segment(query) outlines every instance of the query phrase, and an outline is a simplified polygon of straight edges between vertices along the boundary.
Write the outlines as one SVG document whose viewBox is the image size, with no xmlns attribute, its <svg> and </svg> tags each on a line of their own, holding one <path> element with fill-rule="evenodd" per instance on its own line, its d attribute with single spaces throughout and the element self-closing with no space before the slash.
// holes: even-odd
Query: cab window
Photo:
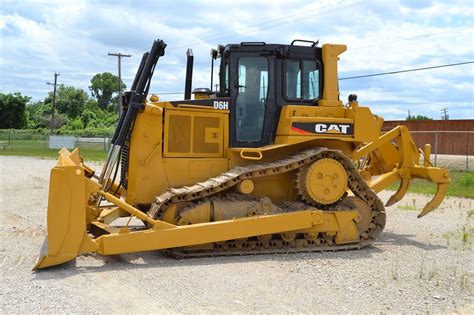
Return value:
<svg viewBox="0 0 474 315">
<path fill-rule="evenodd" d="M 253 57 L 241 57 L 238 61 L 238 92 L 235 105 L 236 111 L 235 119 L 236 127 L 236 140 L 240 142 L 261 142 L 263 129 L 267 96 L 268 92 L 268 62 L 266 57 L 258 56 Z"/>
<path fill-rule="evenodd" d="M 318 63 L 313 60 L 287 60 L 285 63 L 285 77 L 286 97 L 287 99 L 310 100 L 316 99 L 320 97 L 320 73 Z"/>
</svg>

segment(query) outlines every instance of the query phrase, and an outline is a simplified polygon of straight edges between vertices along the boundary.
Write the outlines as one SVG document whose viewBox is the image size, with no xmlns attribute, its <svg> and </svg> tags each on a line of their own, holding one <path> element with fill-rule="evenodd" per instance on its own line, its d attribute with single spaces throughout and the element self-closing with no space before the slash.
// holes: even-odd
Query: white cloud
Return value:
<svg viewBox="0 0 474 315">
<path fill-rule="evenodd" d="M 194 86 L 209 86 L 209 50 L 219 43 L 249 41 L 263 41 L 277 43 L 289 43 L 293 38 L 320 39 L 322 43 L 346 43 L 350 49 L 341 56 L 340 70 L 342 76 L 348 76 L 397 70 L 473 60 L 474 43 L 473 24 L 474 7 L 470 1 L 357 1 L 324 0 L 315 2 L 267 0 L 263 1 L 243 0 L 238 3 L 213 0 L 204 2 L 152 1 L 144 0 L 139 2 L 117 1 L 71 1 L 51 0 L 23 2 L 4 1 L 0 10 L 1 49 L 0 54 L 1 92 L 20 92 L 38 99 L 44 98 L 50 87 L 45 84 L 56 70 L 61 73 L 59 82 L 87 89 L 90 78 L 97 72 L 116 71 L 116 59 L 107 56 L 108 52 L 122 51 L 134 56 L 123 60 L 123 78 L 130 85 L 142 54 L 158 36 L 168 43 L 166 55 L 159 62 L 151 91 L 182 91 L 184 82 L 185 50 L 192 46 L 195 55 Z M 440 106 L 450 106 L 451 118 L 472 118 L 472 112 L 465 109 L 473 105 L 473 86 L 474 66 L 463 66 L 364 79 L 341 81 L 341 94 L 344 101 L 349 93 L 355 92 L 377 112 L 392 118 L 404 118 L 408 108 L 415 105 L 434 115 Z"/>
</svg>

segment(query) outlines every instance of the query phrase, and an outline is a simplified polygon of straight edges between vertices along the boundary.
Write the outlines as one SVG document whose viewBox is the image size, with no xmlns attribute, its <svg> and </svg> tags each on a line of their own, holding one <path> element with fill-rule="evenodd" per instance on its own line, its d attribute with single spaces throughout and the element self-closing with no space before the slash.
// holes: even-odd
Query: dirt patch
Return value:
<svg viewBox="0 0 474 315">
<path fill-rule="evenodd" d="M 3 313 L 71 312 L 78 313 L 227 313 L 231 312 L 286 313 L 359 313 L 394 312 L 398 313 L 445 312 L 473 313 L 473 253 L 469 238 L 464 241 L 466 227 L 472 227 L 473 199 L 448 197 L 439 209 L 421 219 L 416 218 L 417 213 L 429 196 L 410 194 L 401 202 L 387 209 L 387 222 L 385 230 L 374 245 L 359 251 L 205 258 L 177 260 L 163 256 L 159 251 L 103 257 L 96 255 L 81 256 L 67 264 L 35 273 L 30 272 L 43 241 L 46 224 L 46 212 L 49 176 L 49 171 L 55 162 L 51 160 L 0 156 L 0 217 L 2 224 L 0 231 L 0 274 L 3 280 L 0 286 L 0 308 Z M 382 192 L 381 199 L 387 200 L 390 192 Z M 406 210 L 403 206 L 416 208 Z"/>
</svg>

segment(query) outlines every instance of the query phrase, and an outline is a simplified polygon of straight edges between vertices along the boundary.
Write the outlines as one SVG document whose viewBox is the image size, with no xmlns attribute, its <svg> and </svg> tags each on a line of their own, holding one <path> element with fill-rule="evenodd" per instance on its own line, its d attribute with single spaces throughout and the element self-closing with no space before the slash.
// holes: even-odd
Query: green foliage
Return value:
<svg viewBox="0 0 474 315">
<path fill-rule="evenodd" d="M 56 133 L 59 135 L 70 135 L 78 137 L 109 137 L 114 134 L 113 133 L 115 129 L 114 127 L 89 127 L 82 129 L 72 129 L 72 127 L 64 127 L 59 129 Z"/>
<path fill-rule="evenodd" d="M 86 102 L 89 98 L 87 94 L 84 90 L 69 86 L 60 85 L 57 90 L 56 103 L 56 108 L 58 112 L 66 115 L 70 118 L 76 118 L 81 114 L 84 109 Z M 48 98 L 52 98 L 52 91 L 48 97 Z"/>
<path fill-rule="evenodd" d="M 424 120 L 433 120 L 433 119 L 423 115 L 411 115 L 410 112 L 406 118 L 407 121 Z"/>
<path fill-rule="evenodd" d="M 49 149 L 47 143 L 47 137 L 42 135 L 42 139 L 34 140 L 11 140 L 11 147 L 5 150 L 0 150 L 0 155 L 15 156 L 32 156 L 36 157 L 57 159 L 58 155 L 58 149 Z M 79 145 L 80 153 L 83 158 L 88 161 L 103 161 L 106 157 L 108 146 L 98 142 L 97 144 Z"/>
<path fill-rule="evenodd" d="M 474 198 L 474 173 L 470 172 L 450 170 L 450 175 L 452 180 L 448 187 L 447 196 L 453 196 L 469 198 Z M 414 193 L 433 194 L 436 192 L 436 185 L 427 181 L 419 179 L 415 179 L 410 182 L 409 191 Z M 391 185 L 386 189 L 392 190 L 396 190 L 400 184 L 396 183 Z"/>
<path fill-rule="evenodd" d="M 459 180 L 459 184 L 464 187 L 467 188 L 471 187 L 470 188 L 474 187 L 474 173 L 464 173 Z"/>
<path fill-rule="evenodd" d="M 119 87 L 118 77 L 109 72 L 105 72 L 96 74 L 91 80 L 91 84 L 89 88 L 92 94 L 92 96 L 96 98 L 99 106 L 103 110 L 111 110 L 118 111 L 118 100 L 116 96 L 118 95 Z M 120 89 L 123 91 L 126 87 L 124 83 L 120 81 Z"/>
<path fill-rule="evenodd" d="M 113 113 L 105 111 L 98 109 L 94 111 L 85 111 L 81 117 L 81 118 L 86 126 L 89 127 L 99 128 L 104 127 L 115 126 L 118 120 L 118 113 Z M 87 119 L 87 124 L 86 122 Z"/>
<path fill-rule="evenodd" d="M 84 125 L 81 119 L 79 117 L 68 121 L 69 122 L 60 129 L 71 130 L 80 130 L 84 129 Z"/>
<path fill-rule="evenodd" d="M 87 127 L 90 123 L 94 124 L 97 119 L 97 116 L 96 111 L 95 111 L 91 109 L 86 109 L 81 115 L 81 120 L 84 126 Z"/>
<path fill-rule="evenodd" d="M 96 99 L 90 97 L 84 90 L 69 86 L 59 85 L 56 92 L 56 105 L 53 125 L 55 133 L 67 135 L 82 136 L 110 136 L 114 131 L 119 117 L 117 112 L 118 96 L 118 77 L 106 72 L 95 75 L 91 81 L 91 92 Z M 51 128 L 53 93 L 51 91 L 44 100 L 28 103 L 30 98 L 17 93 L 13 94 L 0 94 L 0 129 L 13 128 L 29 128 L 35 130 L 47 130 Z M 125 89 L 125 84 L 121 83 L 121 88 Z"/>
<path fill-rule="evenodd" d="M 27 109 L 28 127 L 33 129 L 40 128 L 51 128 L 51 124 L 52 114 L 51 116 L 52 108 L 52 102 L 53 101 L 49 102 L 49 95 L 44 102 L 39 101 L 32 104 L 28 104 Z M 57 129 L 67 123 L 68 119 L 67 114 L 63 113 L 59 113 L 56 112 L 54 119 L 54 129 Z"/>
<path fill-rule="evenodd" d="M 46 104 L 40 101 L 28 104 L 26 108 L 27 117 L 28 121 L 28 128 L 36 129 L 41 128 L 50 128 L 51 112 L 52 107 L 51 104 Z"/>
<path fill-rule="evenodd" d="M 49 129 L 0 129 L 0 140 L 4 141 L 5 140 L 40 140 L 44 139 L 45 136 L 49 134 Z"/>
<path fill-rule="evenodd" d="M 12 128 L 17 129 L 21 129 L 27 127 L 26 105 L 29 101 L 30 97 L 26 96 L 22 96 L 21 93 L 12 93 L 6 94 L 0 93 L 0 129 Z"/>
</svg>

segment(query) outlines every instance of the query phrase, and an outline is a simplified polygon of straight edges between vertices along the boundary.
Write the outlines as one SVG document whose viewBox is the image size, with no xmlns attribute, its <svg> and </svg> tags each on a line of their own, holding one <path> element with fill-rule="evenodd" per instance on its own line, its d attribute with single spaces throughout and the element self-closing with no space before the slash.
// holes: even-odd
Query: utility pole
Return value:
<svg viewBox="0 0 474 315">
<path fill-rule="evenodd" d="M 119 91 L 118 95 L 119 101 L 119 112 L 121 115 L 122 111 L 122 99 L 121 82 L 122 84 L 121 77 L 121 61 L 122 57 L 129 57 L 133 56 L 129 54 L 115 53 L 108 53 L 109 56 L 114 56 L 118 58 L 118 78 L 119 86 L 118 84 Z"/>
<path fill-rule="evenodd" d="M 57 78 L 60 74 L 55 72 L 54 75 L 54 83 L 47 82 L 46 84 L 55 86 L 53 88 L 53 96 L 52 111 L 50 129 L 51 127 L 51 134 L 53 134 L 54 128 L 54 122 L 55 108 L 56 96 Z"/>
<path fill-rule="evenodd" d="M 449 118 L 448 112 L 448 108 L 443 108 L 441 111 L 443 121 L 444 120 L 448 120 Z"/>
</svg>

